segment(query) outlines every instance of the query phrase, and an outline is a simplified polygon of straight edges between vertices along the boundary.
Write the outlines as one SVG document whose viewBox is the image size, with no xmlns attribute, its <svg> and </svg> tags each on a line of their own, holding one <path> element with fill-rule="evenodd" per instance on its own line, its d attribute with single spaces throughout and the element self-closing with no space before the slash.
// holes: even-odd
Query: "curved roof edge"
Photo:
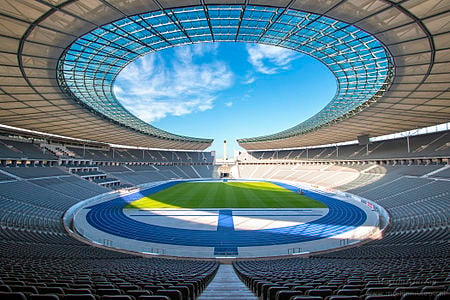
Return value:
<svg viewBox="0 0 450 300">
<path fill-rule="evenodd" d="M 343 120 L 350 118 L 355 115 L 371 106 L 372 104 L 376 103 L 379 98 L 383 95 L 389 86 L 391 82 L 392 78 L 392 73 L 389 73 L 384 83 L 380 89 L 369 99 L 355 108 L 351 110 L 324 123 L 314 126 L 311 125 L 318 114 L 317 114 L 303 122 L 291 128 L 282 131 L 278 133 L 256 137 L 251 138 L 247 138 L 237 139 L 238 144 L 245 148 L 245 144 L 257 142 L 274 141 L 278 141 L 313 132 L 326 127 L 331 126 Z"/>
<path fill-rule="evenodd" d="M 392 56 L 395 73 L 392 78 L 392 83 L 383 94 L 368 105 L 362 105 L 351 112 L 313 129 L 305 131 L 300 134 L 275 134 L 259 137 L 238 139 L 238 143 L 246 150 L 256 150 L 307 147 L 323 144 L 331 144 L 355 139 L 361 135 L 378 136 L 440 124 L 450 121 L 450 101 L 448 88 L 450 84 L 449 68 L 444 66 L 450 62 L 448 43 L 450 39 L 449 28 L 441 25 L 449 20 L 450 3 L 441 5 L 431 1 L 397 3 L 397 1 L 361 1 L 361 8 L 353 1 L 345 1 L 340 3 L 332 2 L 336 5 L 322 9 L 324 13 L 355 25 L 376 37 L 383 43 Z M 371 3 L 372 7 L 366 6 L 367 11 L 362 7 Z M 354 16 L 349 15 L 352 8 Z M 281 133 L 289 133 L 287 129 Z"/>
<path fill-rule="evenodd" d="M 154 1 L 130 0 L 125 2 L 117 0 L 92 1 L 70 0 L 63 3 L 53 1 L 15 0 L 4 2 L 0 11 L 0 21 L 3 26 L 0 33 L 0 123 L 7 125 L 54 134 L 115 144 L 171 149 L 201 149 L 210 145 L 206 142 L 191 142 L 153 137 L 118 125 L 97 115 L 76 103 L 61 90 L 57 82 L 56 62 L 63 52 L 72 42 L 83 34 L 110 22 L 145 11 L 154 11 L 186 6 L 197 6 L 201 8 L 211 1 L 177 0 Z M 363 1 L 343 0 L 281 0 L 277 1 L 259 0 L 256 5 L 277 6 L 281 10 L 289 8 L 325 15 L 358 27 L 374 36 L 385 45 L 392 56 L 396 74 L 389 89 L 376 103 L 352 116 L 312 132 L 279 140 L 247 143 L 242 146 L 247 149 L 262 149 L 307 146 L 350 140 L 361 134 L 375 136 L 448 122 L 450 118 L 449 71 L 450 54 L 449 49 L 450 31 L 448 26 L 450 2 L 420 1 L 367 0 Z M 247 6 L 248 1 L 223 0 L 214 3 Z"/>
<path fill-rule="evenodd" d="M 58 61 L 58 83 L 62 91 L 70 98 L 91 112 L 119 126 L 121 126 L 135 132 L 150 136 L 156 138 L 167 139 L 175 141 L 187 142 L 202 143 L 207 145 L 205 148 L 209 147 L 214 139 L 200 138 L 180 135 L 171 133 L 155 127 L 143 121 L 132 114 L 122 106 L 111 92 L 110 96 L 115 102 L 116 107 L 114 109 L 126 115 L 130 121 L 128 123 L 115 118 L 98 110 L 82 101 L 79 97 L 76 96 L 65 79 L 64 72 L 60 71 L 63 67 L 61 62 L 65 56 L 68 49 L 67 49 Z M 108 88 L 112 91 L 112 85 Z"/>
<path fill-rule="evenodd" d="M 383 45 L 374 37 L 354 26 L 322 15 L 286 8 L 281 10 L 271 7 L 251 5 L 210 5 L 206 4 L 202 7 L 197 6 L 147 12 L 123 18 L 95 29 L 76 39 L 64 52 L 58 62 L 58 80 L 64 91 L 79 102 L 113 121 L 139 131 L 153 135 L 173 138 L 173 135 L 143 122 L 128 111 L 115 97 L 112 86 L 116 77 L 128 63 L 144 55 L 174 46 L 206 42 L 216 42 L 227 41 L 260 43 L 288 48 L 316 58 L 324 63 L 334 75 L 338 83 L 338 90 L 334 98 L 315 116 L 295 127 L 265 138 L 274 138 L 278 139 L 307 132 L 330 122 L 363 104 L 374 102 L 380 96 L 380 91 L 385 91 L 391 82 L 392 65 L 390 56 Z M 209 24 L 209 31 L 204 30 Z"/>
</svg>

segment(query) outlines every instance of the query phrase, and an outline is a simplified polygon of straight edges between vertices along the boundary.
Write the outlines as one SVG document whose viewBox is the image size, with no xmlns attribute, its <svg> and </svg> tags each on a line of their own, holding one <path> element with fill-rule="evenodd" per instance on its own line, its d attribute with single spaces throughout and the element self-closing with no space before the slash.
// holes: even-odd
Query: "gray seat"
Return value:
<svg viewBox="0 0 450 300">
<path fill-rule="evenodd" d="M 121 290 L 119 289 L 97 289 L 96 294 L 101 295 L 99 296 L 114 295 L 121 295 L 123 294 Z"/>
<path fill-rule="evenodd" d="M 64 300 L 96 300 L 95 296 L 91 294 L 69 294 L 64 296 Z"/>
<path fill-rule="evenodd" d="M 398 295 L 369 295 L 365 297 L 364 300 L 397 300 L 401 297 Z"/>
<path fill-rule="evenodd" d="M 166 296 L 160 295 L 151 295 L 147 296 L 147 295 L 145 296 L 139 296 L 138 300 L 170 300 L 170 298 Z"/>
<path fill-rule="evenodd" d="M 182 295 L 182 294 L 179 290 L 175 290 L 168 289 L 164 290 L 159 290 L 157 293 L 157 295 L 161 295 L 169 297 L 170 300 L 183 300 Z"/>
<path fill-rule="evenodd" d="M 63 288 L 59 287 L 38 287 L 39 294 L 65 294 Z"/>
<path fill-rule="evenodd" d="M 359 296 L 361 294 L 361 290 L 357 289 L 341 289 L 336 291 L 336 295 L 340 295 L 353 296 Z"/>
<path fill-rule="evenodd" d="M 21 292 L 0 292 L 0 299 L 15 300 L 27 300 L 27 297 Z"/>
<path fill-rule="evenodd" d="M 278 291 L 276 295 L 276 300 L 289 300 L 293 297 L 295 296 L 299 296 L 303 295 L 303 292 L 299 291 L 291 290 L 280 290 L 282 291 Z"/>
<path fill-rule="evenodd" d="M 329 296 L 333 294 L 333 291 L 330 289 L 311 289 L 306 292 L 307 295 L 315 296 L 319 296 L 324 297 Z"/>
<path fill-rule="evenodd" d="M 0 292 L 12 292 L 11 288 L 7 285 L 0 285 Z"/>
<path fill-rule="evenodd" d="M 101 297 L 101 300 L 135 300 L 135 298 L 133 296 L 129 295 L 106 295 Z"/>
<path fill-rule="evenodd" d="M 125 293 L 128 295 L 135 296 L 133 297 L 138 298 L 140 296 L 150 295 L 154 294 L 150 291 L 146 290 L 129 290 Z"/>
<path fill-rule="evenodd" d="M 450 300 L 450 293 L 448 292 L 442 292 L 438 294 L 437 294 L 434 299 L 435 300 Z"/>
<path fill-rule="evenodd" d="M 28 296 L 28 300 L 60 300 L 60 297 L 54 294 L 32 294 Z"/>
<path fill-rule="evenodd" d="M 400 300 L 433 300 L 435 295 L 434 293 L 406 293 L 401 296 Z"/>
<path fill-rule="evenodd" d="M 68 288 L 64 288 L 65 295 L 66 294 L 79 294 L 83 295 L 88 294 L 92 294 L 92 292 L 88 289 L 76 289 Z"/>
</svg>

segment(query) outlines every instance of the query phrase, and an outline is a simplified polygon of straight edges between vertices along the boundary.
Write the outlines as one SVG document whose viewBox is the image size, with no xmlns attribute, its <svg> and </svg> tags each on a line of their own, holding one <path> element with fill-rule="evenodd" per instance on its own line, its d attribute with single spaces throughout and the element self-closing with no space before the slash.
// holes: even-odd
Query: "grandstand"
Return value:
<svg viewBox="0 0 450 300">
<path fill-rule="evenodd" d="M 338 0 L 298 1 L 146 1 L 80 0 L 58 1 L 6 0 L 0 6 L 0 280 L 0 299 L 93 299 L 162 300 L 207 299 L 368 299 L 448 299 L 450 295 L 449 223 L 450 205 L 450 130 L 363 143 L 344 143 L 362 136 L 374 137 L 450 122 L 449 79 L 449 2 L 445 1 Z M 339 92 L 317 115 L 291 128 L 269 135 L 237 140 L 243 148 L 234 165 L 227 165 L 226 174 L 236 179 L 294 182 L 311 189 L 359 197 L 385 209 L 389 215 L 389 224 L 382 224 L 382 238 L 364 240 L 357 244 L 314 253 L 287 253 L 281 257 L 242 259 L 227 255 L 227 248 L 214 258 L 189 259 L 169 257 L 153 251 L 139 253 L 114 249 L 109 239 L 96 244 L 74 231 L 68 214 L 87 200 L 115 197 L 167 182 L 221 177 L 213 151 L 205 151 L 213 140 L 174 134 L 148 124 L 128 112 L 115 98 L 111 87 L 118 73 L 132 60 L 148 53 L 183 44 L 221 41 L 260 43 L 290 48 L 314 57 L 324 63 L 336 77 Z M 229 222 L 229 215 L 222 213 L 222 218 Z"/>
<path fill-rule="evenodd" d="M 317 255 L 307 259 L 291 258 L 258 262 L 237 262 L 233 265 L 239 276 L 257 296 L 269 299 L 284 299 L 282 295 L 348 295 L 369 298 L 378 293 L 400 295 L 410 293 L 436 295 L 447 290 L 448 269 L 444 267 L 449 251 L 448 234 L 449 192 L 447 159 L 450 153 L 443 151 L 440 155 L 415 158 L 408 156 L 408 152 L 398 152 L 397 158 L 368 160 L 348 159 L 265 159 L 249 158 L 248 154 L 237 164 L 238 174 L 244 178 L 257 178 L 294 180 L 347 192 L 375 201 L 387 209 L 391 217 L 391 224 L 383 239 L 371 242 L 359 247 Z M 151 289 L 130 279 L 137 271 L 151 263 L 146 259 L 137 259 L 130 255 L 112 252 L 81 243 L 68 236 L 61 224 L 62 215 L 68 208 L 82 200 L 114 191 L 88 178 L 101 174 L 119 179 L 122 184 L 138 185 L 143 183 L 164 181 L 173 178 L 213 178 L 213 161 L 209 152 L 203 155 L 208 158 L 205 163 L 202 155 L 188 154 L 198 159 L 189 165 L 178 160 L 179 155 L 153 154 L 159 161 L 147 161 L 129 155 L 121 157 L 120 161 L 112 160 L 112 149 L 96 150 L 98 160 L 92 160 L 89 152 L 85 157 L 76 155 L 69 164 L 65 156 L 50 158 L 61 165 L 39 164 L 41 158 L 21 160 L 21 165 L 11 158 L 2 159 L 1 178 L 2 217 L 2 260 L 13 261 L 21 265 L 21 269 L 43 264 L 49 268 L 59 269 L 50 262 L 57 257 L 68 266 L 81 258 L 94 262 L 80 266 L 62 282 L 54 278 L 43 280 L 43 274 L 33 273 L 27 278 L 10 267 L 2 272 L 5 290 L 28 294 L 52 291 L 60 295 L 75 291 L 74 287 L 81 285 L 88 294 L 104 293 L 102 287 L 108 285 L 110 292 L 130 295 L 157 291 L 157 287 Z M 95 273 L 94 266 L 109 274 L 112 270 L 99 266 L 103 264 L 126 266 L 131 277 L 122 284 L 111 280 L 114 275 L 102 275 L 98 282 L 85 274 Z M 189 276 L 188 267 L 182 266 L 183 275 L 178 276 L 176 286 L 187 286 L 195 280 Z M 202 280 L 204 287 L 217 270 L 217 264 L 202 265 L 197 262 L 181 260 L 210 270 L 208 278 Z M 173 268 L 170 261 L 152 258 L 160 263 L 162 268 Z M 283 275 L 277 275 L 272 271 L 263 276 L 265 268 L 282 271 Z M 341 275 L 337 279 L 334 273 L 327 272 L 330 268 Z M 391 269 L 392 260 L 400 267 Z M 356 268 L 361 270 L 357 275 L 350 271 Z M 300 265 L 305 271 L 301 274 L 297 271 Z M 44 280 L 46 287 L 35 283 Z M 417 269 L 427 271 L 418 276 Z M 15 143 L 18 148 L 23 148 L 19 141 Z M 126 289 L 131 284 L 136 291 Z M 260 289 L 257 282 L 265 284 Z M 175 159 L 169 162 L 165 156 Z M 412 259 L 416 262 L 412 265 L 408 262 Z M 131 267 L 128 262 L 133 257 Z"/>
</svg>

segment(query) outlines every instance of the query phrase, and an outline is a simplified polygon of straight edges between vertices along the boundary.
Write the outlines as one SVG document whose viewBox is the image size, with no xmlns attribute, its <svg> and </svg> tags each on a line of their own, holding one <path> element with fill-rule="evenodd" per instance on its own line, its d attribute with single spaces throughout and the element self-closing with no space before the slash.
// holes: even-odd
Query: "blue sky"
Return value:
<svg viewBox="0 0 450 300">
<path fill-rule="evenodd" d="M 255 44 L 233 43 L 205 43 L 171 48 L 147 55 L 131 63 L 118 75 L 114 87 L 115 96 L 132 113 L 154 126 L 173 133 L 197 137 L 214 138 L 214 144 L 207 150 L 216 150 L 218 158 L 223 156 L 223 139 L 227 140 L 229 157 L 240 148 L 235 138 L 253 137 L 277 132 L 292 127 L 316 113 L 330 101 L 336 92 L 336 81 L 332 73 L 320 62 L 306 55 L 282 48 Z"/>
</svg>

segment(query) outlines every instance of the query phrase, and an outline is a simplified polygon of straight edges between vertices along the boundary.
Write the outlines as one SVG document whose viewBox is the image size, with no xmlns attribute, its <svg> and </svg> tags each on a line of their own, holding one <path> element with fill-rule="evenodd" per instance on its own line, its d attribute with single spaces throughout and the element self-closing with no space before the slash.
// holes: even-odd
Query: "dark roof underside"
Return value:
<svg viewBox="0 0 450 300">
<path fill-rule="evenodd" d="M 197 6 L 210 23 L 209 5 L 226 4 L 240 7 L 240 13 L 236 18 L 242 21 L 246 10 L 252 6 L 276 6 L 272 15 L 275 19 L 261 30 L 261 37 L 270 32 L 269 26 L 292 11 L 298 10 L 328 17 L 354 26 L 374 37 L 382 43 L 392 58 L 393 75 L 387 91 L 369 105 L 358 107 L 307 131 L 286 135 L 275 135 L 240 140 L 240 145 L 249 150 L 299 147 L 332 143 L 355 139 L 358 135 L 365 134 L 375 136 L 448 122 L 450 118 L 449 72 L 450 50 L 450 2 L 443 0 L 414 0 L 398 1 L 376 0 L 319 0 L 275 1 L 220 1 L 212 3 L 208 1 L 85 0 L 67 1 L 3 0 L 0 9 L 0 123 L 12 126 L 76 138 L 108 143 L 156 148 L 201 150 L 209 146 L 212 140 L 185 137 L 156 130 L 152 133 L 114 119 L 76 101 L 73 95 L 59 88 L 57 71 L 58 60 L 73 42 L 85 34 L 108 23 L 147 11 L 164 12 L 187 38 L 189 33 L 171 12 L 176 8 Z M 205 31 L 205 40 L 216 40 L 211 26 L 209 31 Z"/>
</svg>

